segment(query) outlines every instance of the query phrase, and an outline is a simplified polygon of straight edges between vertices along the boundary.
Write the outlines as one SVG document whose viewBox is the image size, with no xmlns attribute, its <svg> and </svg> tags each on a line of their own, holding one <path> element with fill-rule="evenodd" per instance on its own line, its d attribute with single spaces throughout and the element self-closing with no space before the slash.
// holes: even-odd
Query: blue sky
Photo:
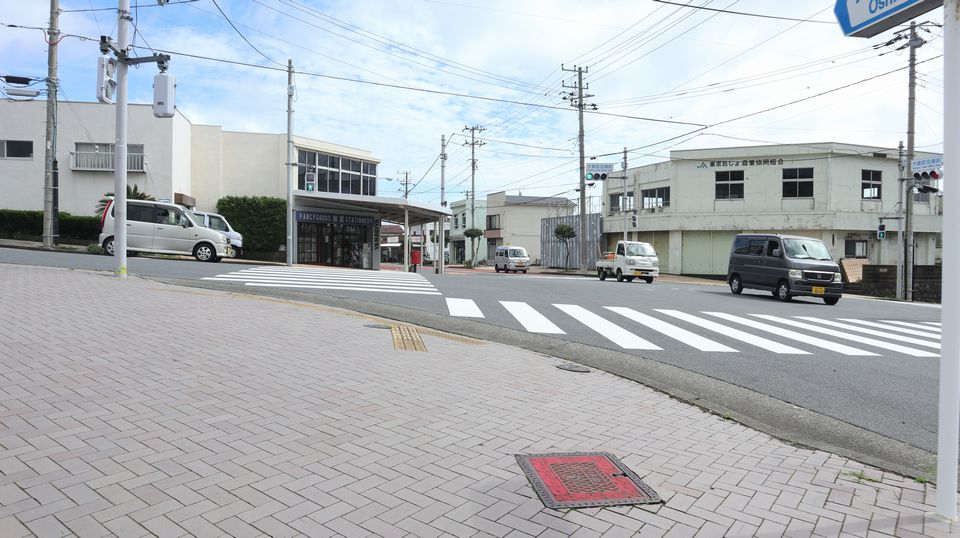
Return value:
<svg viewBox="0 0 960 538">
<path fill-rule="evenodd" d="M 695 9 L 649 0 L 596 1 L 532 0 L 361 0 L 349 1 L 279 0 L 173 0 L 160 8 L 154 0 L 134 0 L 137 54 L 148 55 L 151 49 L 172 54 L 169 72 L 177 77 L 177 108 L 196 124 L 218 124 L 231 131 L 286 132 L 286 61 L 291 57 L 296 71 L 295 133 L 299 135 L 369 150 L 380 160 L 381 194 L 398 196 L 400 171 L 408 171 L 415 186 L 409 196 L 429 204 L 440 201 L 440 135 L 450 139 L 446 172 L 447 201 L 463 198 L 471 183 L 466 126 L 480 125 L 476 184 L 477 196 L 504 190 L 511 194 L 577 196 L 577 113 L 562 97 L 575 77 L 563 67 L 587 66 L 585 81 L 598 112 L 585 115 L 586 154 L 619 165 L 621 149 L 628 146 L 630 166 L 667 160 L 670 150 L 781 143 L 850 142 L 893 148 L 907 136 L 907 50 L 896 50 L 905 40 L 886 47 L 893 30 L 868 39 L 844 37 L 833 17 L 833 1 L 678 0 L 710 9 Z M 60 28 L 67 36 L 58 45 L 62 100 L 94 101 L 99 35 L 117 36 L 115 0 L 61 0 Z M 933 26 L 921 35 L 929 42 L 919 50 L 916 146 L 924 151 L 942 151 L 942 29 Z M 46 77 L 47 46 L 40 30 L 0 26 L 0 75 Z M 49 17 L 48 1 L 0 0 L 0 24 L 45 28 Z M 144 65 L 130 72 L 130 102 L 150 102 L 154 66 Z M 917 20 L 942 22 L 942 7 Z M 754 17 L 711 9 L 771 16 Z"/>
</svg>

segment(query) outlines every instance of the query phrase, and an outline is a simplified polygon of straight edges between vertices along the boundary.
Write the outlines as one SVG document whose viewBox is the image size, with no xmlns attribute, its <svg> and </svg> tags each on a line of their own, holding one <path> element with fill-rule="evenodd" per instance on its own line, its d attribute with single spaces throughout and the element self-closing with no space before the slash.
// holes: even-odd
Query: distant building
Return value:
<svg viewBox="0 0 960 538">
<path fill-rule="evenodd" d="M 449 203 L 452 217 L 450 229 L 450 264 L 462 264 L 470 260 L 473 253 L 472 249 L 476 249 L 476 264 L 486 263 L 487 257 L 487 250 L 482 244 L 484 238 L 478 238 L 473 242 L 463 234 L 466 230 L 473 227 L 483 230 L 486 213 L 486 199 L 475 198 L 471 209 L 471 201 L 467 198 Z"/>
<path fill-rule="evenodd" d="M 492 259 L 497 246 L 507 245 L 524 247 L 530 257 L 532 263 L 537 264 L 541 263 L 541 220 L 547 218 L 573 215 L 577 206 L 572 200 L 563 197 L 511 196 L 502 191 L 488 195 L 486 199 L 486 209 L 484 238 L 486 242 L 486 259 Z"/>
<path fill-rule="evenodd" d="M 231 132 L 214 125 L 194 125 L 178 110 L 172 118 L 160 119 L 153 117 L 151 105 L 132 105 L 128 109 L 128 184 L 161 200 L 195 200 L 196 208 L 215 212 L 218 199 L 227 196 L 256 196 L 287 197 L 287 134 Z M 293 182 L 296 262 L 364 268 L 380 267 L 380 220 L 404 222 L 405 213 L 410 226 L 437 221 L 450 214 L 447 209 L 402 199 L 378 196 L 377 173 L 379 161 L 367 150 L 348 147 L 294 135 L 296 169 Z M 56 158 L 59 164 L 59 210 L 78 215 L 93 215 L 98 201 L 114 188 L 115 105 L 62 101 L 58 103 Z M 0 206 L 8 209 L 43 210 L 45 118 L 46 102 L 0 100 L 0 171 L 4 192 Z"/>
<path fill-rule="evenodd" d="M 874 264 L 897 264 L 897 219 L 899 172 L 897 150 L 838 143 L 813 143 L 672 151 L 670 161 L 628 169 L 625 180 L 605 180 L 603 236 L 609 251 L 623 235 L 625 222 L 628 239 L 652 243 L 659 255 L 662 272 L 678 274 L 725 275 L 730 248 L 735 234 L 754 232 L 782 232 L 819 238 L 826 244 L 834 258 L 863 258 Z M 937 194 L 914 193 L 915 264 L 931 265 L 936 262 L 937 244 L 942 225 Z M 881 221 L 886 224 L 886 238 L 879 240 L 876 231 Z M 915 158 L 933 157 L 938 154 L 917 151 Z"/>
</svg>

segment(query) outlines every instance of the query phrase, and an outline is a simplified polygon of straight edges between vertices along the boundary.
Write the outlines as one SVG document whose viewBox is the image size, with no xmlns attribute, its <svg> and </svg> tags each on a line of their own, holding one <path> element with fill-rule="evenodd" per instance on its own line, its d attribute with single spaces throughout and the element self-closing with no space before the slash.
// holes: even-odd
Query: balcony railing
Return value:
<svg viewBox="0 0 960 538">
<path fill-rule="evenodd" d="M 73 152 L 72 170 L 101 171 L 114 171 L 114 166 L 115 154 L 102 152 Z M 141 153 L 127 153 L 127 169 L 131 172 L 144 172 L 145 155 Z"/>
</svg>

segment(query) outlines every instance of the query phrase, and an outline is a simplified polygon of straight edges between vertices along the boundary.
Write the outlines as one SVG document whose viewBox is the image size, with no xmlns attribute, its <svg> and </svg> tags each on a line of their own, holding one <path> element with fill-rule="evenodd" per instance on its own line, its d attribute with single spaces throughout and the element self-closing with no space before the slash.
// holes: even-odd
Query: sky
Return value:
<svg viewBox="0 0 960 538">
<path fill-rule="evenodd" d="M 402 196 L 401 178 L 409 177 L 409 198 L 428 204 L 441 203 L 441 136 L 448 140 L 445 173 L 445 200 L 463 199 L 471 189 L 471 127 L 475 127 L 476 197 L 502 191 L 514 195 L 578 197 L 578 114 L 569 97 L 576 92 L 577 68 L 582 68 L 585 98 L 585 155 L 620 168 L 625 146 L 629 168 L 668 160 L 670 150 L 837 141 L 895 149 L 907 137 L 908 81 L 906 39 L 894 40 L 902 26 L 869 38 L 844 37 L 834 17 L 832 1 L 679 0 L 673 3 L 650 0 L 170 0 L 162 7 L 154 0 L 132 0 L 135 31 L 131 30 L 136 55 L 171 54 L 169 72 L 176 77 L 176 106 L 192 123 L 221 125 L 225 130 L 286 133 L 287 60 L 295 67 L 294 133 L 301 136 L 368 150 L 381 162 L 378 170 L 380 195 Z M 94 102 L 99 35 L 117 36 L 116 0 L 60 0 L 59 28 L 65 35 L 58 45 L 61 100 Z M 47 45 L 41 29 L 48 25 L 50 4 L 45 0 L 0 0 L 0 74 L 44 78 L 47 72 Z M 942 7 L 918 17 L 926 44 L 917 51 L 916 149 L 942 152 L 943 110 Z M 154 65 L 145 64 L 129 72 L 129 102 L 151 103 Z M 594 185 L 587 193 L 598 200 L 603 188 Z"/>
</svg>

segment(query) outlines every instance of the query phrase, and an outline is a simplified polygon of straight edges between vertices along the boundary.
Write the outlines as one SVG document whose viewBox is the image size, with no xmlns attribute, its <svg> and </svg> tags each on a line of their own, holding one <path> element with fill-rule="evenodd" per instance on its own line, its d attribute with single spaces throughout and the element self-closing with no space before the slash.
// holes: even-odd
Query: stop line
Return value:
<svg viewBox="0 0 960 538">
<path fill-rule="evenodd" d="M 505 320 L 504 311 L 527 332 L 542 334 L 566 334 L 562 327 L 574 322 L 590 329 L 622 349 L 662 351 L 664 344 L 658 340 L 675 341 L 700 351 L 716 353 L 736 353 L 748 348 L 737 349 L 725 342 L 735 342 L 777 354 L 796 355 L 810 355 L 809 348 L 818 348 L 853 357 L 871 357 L 898 354 L 921 358 L 939 358 L 940 341 L 939 324 L 889 320 L 872 321 L 843 318 L 837 320 L 807 316 L 782 317 L 763 314 L 734 314 L 710 311 L 686 312 L 670 309 L 654 309 L 645 313 L 629 307 L 604 306 L 602 311 L 595 312 L 579 305 L 554 304 L 542 311 L 525 302 L 513 301 L 498 301 L 503 311 L 489 312 L 490 317 Z M 445 298 L 450 316 L 484 318 L 485 314 L 473 299 Z M 603 312 L 618 314 L 621 321 L 614 322 L 602 316 Z M 704 335 L 703 331 L 723 336 L 723 342 Z"/>
</svg>

